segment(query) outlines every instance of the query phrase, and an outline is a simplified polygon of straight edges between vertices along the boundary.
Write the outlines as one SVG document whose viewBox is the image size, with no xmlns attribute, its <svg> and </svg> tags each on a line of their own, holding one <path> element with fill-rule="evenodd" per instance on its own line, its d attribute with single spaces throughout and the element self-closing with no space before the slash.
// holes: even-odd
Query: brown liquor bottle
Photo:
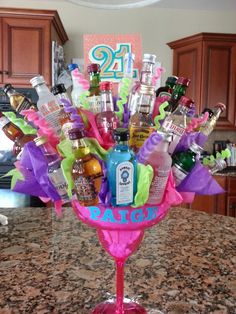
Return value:
<svg viewBox="0 0 236 314">
<path fill-rule="evenodd" d="M 73 165 L 72 170 L 72 176 L 74 180 L 74 187 L 77 198 L 79 202 L 82 206 L 90 206 L 95 205 L 99 202 L 98 195 L 101 187 L 102 179 L 102 169 L 101 165 L 97 159 L 90 154 L 90 150 L 86 143 L 84 139 L 84 131 L 78 128 L 75 128 L 69 131 L 69 137 L 72 142 L 72 146 L 76 159 Z"/>
</svg>

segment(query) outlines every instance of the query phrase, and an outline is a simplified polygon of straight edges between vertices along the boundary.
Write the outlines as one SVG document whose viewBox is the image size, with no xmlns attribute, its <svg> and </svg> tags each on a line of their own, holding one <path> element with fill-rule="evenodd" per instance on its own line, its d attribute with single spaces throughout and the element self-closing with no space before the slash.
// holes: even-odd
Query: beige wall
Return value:
<svg viewBox="0 0 236 314">
<path fill-rule="evenodd" d="M 78 6 L 68 2 L 51 0 L 52 1 L 20 0 L 0 0 L 0 5 L 4 7 L 17 7 L 51 9 L 57 9 L 68 35 L 70 40 L 66 45 L 65 49 L 67 62 L 73 57 L 83 57 L 82 35 L 85 33 L 132 33 L 137 32 L 141 33 L 143 41 L 143 52 L 155 53 L 165 68 L 166 72 L 163 79 L 172 72 L 172 52 L 166 43 L 180 38 L 200 32 L 217 32 L 236 33 L 236 11 L 232 12 L 226 11 L 196 11 L 163 9 L 159 9 L 155 7 L 148 7 L 140 9 L 135 9 L 123 11 L 114 11 L 96 10 Z"/>
</svg>

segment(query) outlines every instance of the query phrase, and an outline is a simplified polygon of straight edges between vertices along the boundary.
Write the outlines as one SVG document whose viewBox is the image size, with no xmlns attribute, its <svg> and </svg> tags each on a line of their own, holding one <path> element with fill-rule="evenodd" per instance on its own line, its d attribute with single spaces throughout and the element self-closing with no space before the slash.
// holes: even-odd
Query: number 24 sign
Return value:
<svg viewBox="0 0 236 314">
<path fill-rule="evenodd" d="M 119 82 L 123 76 L 124 72 L 124 57 L 127 52 L 131 52 L 134 53 L 135 57 L 133 73 L 133 78 L 136 79 L 138 78 L 138 72 L 141 62 L 141 41 L 136 39 L 140 39 L 140 36 L 134 35 L 101 35 L 97 34 L 96 37 L 92 37 L 95 40 L 90 40 L 92 35 L 84 35 L 84 42 L 85 66 L 91 63 L 96 63 L 100 64 L 101 70 L 101 79 L 115 82 Z M 96 43 L 99 41 L 101 43 Z"/>
</svg>

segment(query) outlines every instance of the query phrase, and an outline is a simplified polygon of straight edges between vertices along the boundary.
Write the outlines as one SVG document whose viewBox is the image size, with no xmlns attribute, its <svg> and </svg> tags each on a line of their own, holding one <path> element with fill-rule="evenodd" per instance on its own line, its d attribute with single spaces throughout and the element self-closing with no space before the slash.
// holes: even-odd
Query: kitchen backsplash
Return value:
<svg viewBox="0 0 236 314">
<path fill-rule="evenodd" d="M 210 153 L 214 152 L 213 151 L 213 145 L 215 141 L 226 141 L 228 140 L 233 143 L 236 143 L 236 131 L 213 131 L 209 137 L 206 144 L 205 143 L 204 149 Z"/>
</svg>

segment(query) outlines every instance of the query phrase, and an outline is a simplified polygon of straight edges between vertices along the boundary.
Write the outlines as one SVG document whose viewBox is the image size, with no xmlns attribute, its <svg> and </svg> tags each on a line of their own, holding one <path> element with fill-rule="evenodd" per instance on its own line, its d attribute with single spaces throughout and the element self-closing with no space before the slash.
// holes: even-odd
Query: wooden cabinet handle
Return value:
<svg viewBox="0 0 236 314">
<path fill-rule="evenodd" d="M 3 71 L 2 74 L 9 74 L 9 71 Z"/>
</svg>

